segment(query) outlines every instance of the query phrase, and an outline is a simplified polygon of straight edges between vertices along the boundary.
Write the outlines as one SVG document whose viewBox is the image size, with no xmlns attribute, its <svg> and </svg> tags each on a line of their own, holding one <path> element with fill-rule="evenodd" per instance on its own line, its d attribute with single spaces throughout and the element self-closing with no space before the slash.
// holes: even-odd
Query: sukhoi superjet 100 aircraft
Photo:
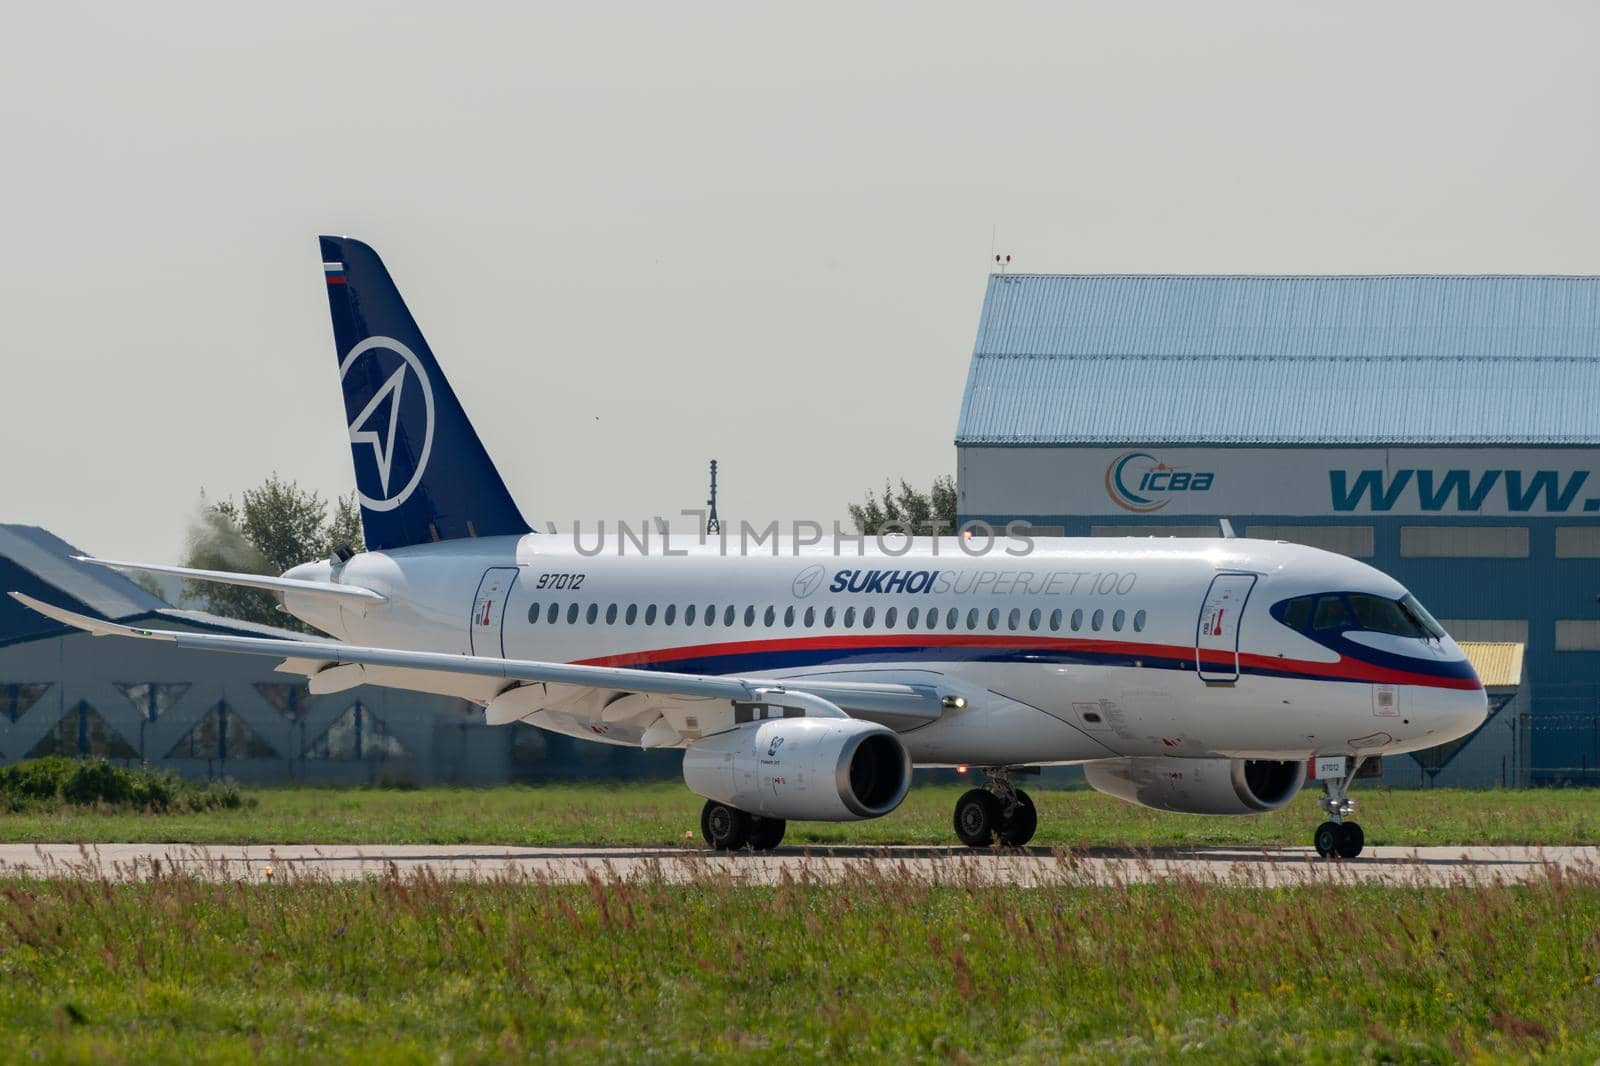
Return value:
<svg viewBox="0 0 1600 1066">
<path fill-rule="evenodd" d="M 98 560 L 105 565 L 271 589 L 288 612 L 334 638 L 309 642 L 126 628 L 17 595 L 36 610 L 87 631 L 281 659 L 280 671 L 305 676 L 314 694 L 370 683 L 462 697 L 482 704 L 490 724 L 525 723 L 599 743 L 682 748 L 685 783 L 705 800 L 701 829 L 715 849 L 769 848 L 780 843 L 788 820 L 854 820 L 886 816 L 904 800 L 915 766 L 973 766 L 987 779 L 957 800 L 953 829 L 968 846 L 1023 845 L 1035 834 L 1036 809 L 1016 778 L 1039 765 L 1081 763 L 1092 787 L 1127 801 L 1177 813 L 1250 814 L 1284 807 L 1314 772 L 1328 819 L 1313 834 L 1319 853 L 1355 857 L 1364 844 L 1347 791 L 1364 758 L 1427 748 L 1469 734 L 1485 720 L 1486 694 L 1465 656 L 1423 606 L 1398 583 L 1363 563 L 1313 548 L 1247 539 L 1034 539 L 1029 552 L 978 551 L 964 539 L 770 541 L 747 555 L 693 537 L 645 553 L 618 538 L 602 546 L 529 529 L 377 254 L 360 240 L 323 236 L 320 246 L 368 551 L 304 563 L 278 578 Z"/>
</svg>

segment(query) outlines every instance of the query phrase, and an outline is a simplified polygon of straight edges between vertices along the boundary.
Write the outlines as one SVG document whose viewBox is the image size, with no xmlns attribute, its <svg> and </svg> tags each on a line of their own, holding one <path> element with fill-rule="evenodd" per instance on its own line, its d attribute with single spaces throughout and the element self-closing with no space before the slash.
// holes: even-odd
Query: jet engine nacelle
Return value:
<svg viewBox="0 0 1600 1066">
<path fill-rule="evenodd" d="M 694 742 L 684 751 L 683 774 L 687 786 L 696 794 L 754 814 L 779 819 L 846 821 L 878 817 L 893 811 L 908 793 L 912 767 L 909 754 L 895 733 L 881 725 L 851 718 L 796 717 L 754 722 Z"/>
<path fill-rule="evenodd" d="M 1159 810 L 1184 813 L 1240 815 L 1276 810 L 1288 804 L 1306 781 L 1306 760 L 1283 761 L 1207 758 L 1132 757 L 1088 763 L 1084 766 L 1087 782 L 1096 790 L 1127 802 Z"/>
</svg>

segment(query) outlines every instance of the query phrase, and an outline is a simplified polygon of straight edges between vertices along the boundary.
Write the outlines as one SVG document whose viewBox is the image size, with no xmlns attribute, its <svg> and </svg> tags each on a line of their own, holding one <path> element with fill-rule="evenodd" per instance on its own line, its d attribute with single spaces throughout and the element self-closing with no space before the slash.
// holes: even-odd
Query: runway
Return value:
<svg viewBox="0 0 1600 1066">
<path fill-rule="evenodd" d="M 115 843 L 95 845 L 53 844 L 0 844 L 0 877 L 142 880 L 176 876 L 263 883 L 427 876 L 459 880 L 514 880 L 548 884 L 581 883 L 591 879 L 671 883 L 713 881 L 768 886 L 785 881 L 830 884 L 909 879 L 920 883 L 1033 887 L 1131 884 L 1184 879 L 1245 887 L 1367 882 L 1403 886 L 1485 885 L 1541 880 L 1554 876 L 1600 878 L 1600 847 L 1372 847 L 1355 861 L 1321 860 L 1308 848 L 1200 848 L 976 851 L 922 846 L 781 848 L 771 853 L 723 855 L 698 848 L 440 846 L 436 845 L 192 845 Z"/>
</svg>

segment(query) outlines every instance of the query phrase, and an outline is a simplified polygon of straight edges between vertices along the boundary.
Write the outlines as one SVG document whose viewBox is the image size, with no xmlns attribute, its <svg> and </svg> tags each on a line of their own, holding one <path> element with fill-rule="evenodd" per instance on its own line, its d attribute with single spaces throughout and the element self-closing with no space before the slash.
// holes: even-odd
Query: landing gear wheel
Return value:
<svg viewBox="0 0 1600 1066">
<path fill-rule="evenodd" d="M 1020 790 L 1014 792 L 1016 802 L 1008 817 L 1003 818 L 998 829 L 999 843 L 1011 847 L 1022 847 L 1032 839 L 1037 827 L 1037 815 L 1035 807 L 1028 794 Z"/>
<path fill-rule="evenodd" d="M 1319 855 L 1325 858 L 1330 857 L 1339 851 L 1339 846 L 1344 836 L 1343 827 L 1338 823 L 1331 821 L 1326 821 L 1317 828 L 1314 837 L 1314 846 Z"/>
<path fill-rule="evenodd" d="M 988 847 L 993 844 L 1001 822 L 1001 804 L 996 796 L 982 788 L 971 790 L 962 795 L 956 805 L 954 815 L 954 828 L 959 839 L 967 846 L 977 848 Z"/>
<path fill-rule="evenodd" d="M 751 848 L 758 851 L 766 851 L 777 847 L 783 839 L 786 828 L 786 820 L 751 815 L 752 827 L 748 841 Z"/>
<path fill-rule="evenodd" d="M 1358 823 L 1352 822 L 1345 822 L 1340 827 L 1339 839 L 1336 846 L 1340 857 L 1346 859 L 1352 859 L 1360 855 L 1364 848 L 1364 832 Z"/>
<path fill-rule="evenodd" d="M 751 816 L 745 812 L 714 801 L 707 801 L 702 811 L 701 820 L 702 832 L 707 843 L 713 848 L 720 851 L 732 851 L 744 847 L 750 837 L 752 826 Z"/>
</svg>

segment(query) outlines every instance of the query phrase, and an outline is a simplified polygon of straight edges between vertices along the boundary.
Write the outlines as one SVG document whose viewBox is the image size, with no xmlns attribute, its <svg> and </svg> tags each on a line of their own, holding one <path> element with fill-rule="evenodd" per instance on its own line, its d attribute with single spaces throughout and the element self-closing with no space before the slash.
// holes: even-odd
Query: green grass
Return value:
<svg viewBox="0 0 1600 1066">
<path fill-rule="evenodd" d="M 246 791 L 242 808 L 158 814 L 78 808 L 0 814 L 0 842 L 344 843 L 359 844 L 668 845 L 700 842 L 698 819 L 701 801 L 676 781 L 521 788 L 385 790 L 269 789 Z M 1392 791 L 1358 788 L 1359 817 L 1370 843 L 1408 846 L 1467 844 L 1600 844 L 1600 790 L 1454 791 Z M 1041 816 L 1035 844 L 1044 846 L 1305 845 L 1322 817 L 1309 790 L 1283 811 L 1251 817 L 1207 817 L 1170 814 L 1129 806 L 1089 790 L 1032 791 Z M 952 844 L 951 809 L 963 786 L 927 786 L 914 789 L 901 808 L 886 818 L 858 823 L 792 823 L 785 844 Z"/>
<path fill-rule="evenodd" d="M 790 883 L 763 890 L 712 880 L 677 886 L 601 883 L 557 888 L 512 880 L 458 885 L 427 879 L 260 884 L 0 882 L 0 1058 L 19 1062 L 228 1061 L 496 1062 L 556 1059 L 607 1062 L 702 1060 L 1132 1062 L 1177 1058 L 1231 1062 L 1596 1060 L 1600 1046 L 1600 881 L 1582 874 L 1518 887 L 1431 889 L 1319 886 L 1247 891 L 1191 882 L 1117 888 L 1017 889 L 919 885 L 885 876 L 832 887 Z"/>
</svg>

